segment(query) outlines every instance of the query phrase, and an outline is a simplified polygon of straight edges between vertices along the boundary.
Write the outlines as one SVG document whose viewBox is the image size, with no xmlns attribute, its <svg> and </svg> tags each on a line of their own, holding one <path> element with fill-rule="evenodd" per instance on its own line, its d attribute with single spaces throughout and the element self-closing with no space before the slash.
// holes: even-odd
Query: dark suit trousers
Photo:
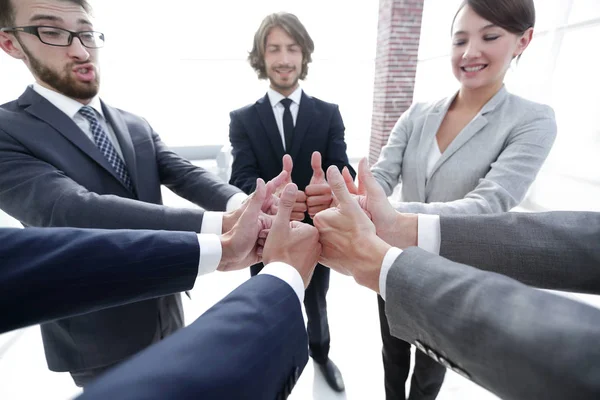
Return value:
<svg viewBox="0 0 600 400">
<path fill-rule="evenodd" d="M 304 303 L 308 320 L 307 327 L 309 342 L 310 356 L 318 363 L 323 363 L 327 360 L 330 346 L 330 337 L 327 314 L 326 295 L 329 287 L 330 269 L 320 264 L 317 264 L 311 282 L 305 292 Z M 251 275 L 255 276 L 261 271 L 264 265 L 260 263 L 251 266 Z"/>
<path fill-rule="evenodd" d="M 410 368 L 410 354 L 411 344 L 392 336 L 389 327 L 385 311 L 385 301 L 378 295 L 378 303 L 381 333 L 383 345 L 382 353 L 384 368 L 384 377 L 386 396 L 386 400 L 406 400 L 405 383 L 408 377 Z M 436 362 L 423 352 L 417 350 L 414 369 L 410 387 L 409 400 L 431 400 L 435 399 L 441 388 L 445 376 L 446 368 Z"/>
</svg>

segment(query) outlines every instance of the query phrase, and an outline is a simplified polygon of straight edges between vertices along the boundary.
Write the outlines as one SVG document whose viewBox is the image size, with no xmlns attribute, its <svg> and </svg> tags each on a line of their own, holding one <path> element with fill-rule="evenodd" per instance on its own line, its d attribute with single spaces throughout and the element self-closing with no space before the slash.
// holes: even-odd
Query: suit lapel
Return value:
<svg viewBox="0 0 600 400">
<path fill-rule="evenodd" d="M 119 142 L 120 147 L 123 154 L 124 160 L 134 188 L 137 194 L 138 192 L 138 183 L 137 166 L 134 147 L 133 144 L 132 139 L 127 126 L 121 114 L 115 109 L 107 105 L 102 101 L 102 108 L 107 120 L 112 127 L 115 134 Z"/>
<path fill-rule="evenodd" d="M 480 112 L 470 121 L 450 144 L 444 152 L 438 161 L 434 166 L 431 175 L 432 177 L 440 167 L 446 161 L 463 146 L 488 124 L 488 119 L 485 115 L 491 112 L 500 104 L 505 100 L 507 92 L 504 86 L 482 107 Z"/>
<path fill-rule="evenodd" d="M 261 122 L 266 133 L 268 139 L 279 160 L 283 159 L 284 150 L 281 136 L 279 132 L 271 104 L 267 94 L 256 102 L 255 107 L 258 113 Z"/>
<path fill-rule="evenodd" d="M 419 201 L 425 202 L 425 189 L 427 178 L 426 174 L 427 168 L 428 157 L 432 144 L 449 107 L 455 96 L 455 95 L 448 98 L 444 101 L 436 105 L 431 112 L 426 115 L 422 130 L 421 139 L 418 146 L 419 159 L 417 163 L 417 189 Z"/>
<path fill-rule="evenodd" d="M 289 152 L 292 158 L 295 159 L 304 141 L 305 136 L 311 123 L 315 116 L 315 101 L 303 91 L 300 103 L 296 122 L 292 139 L 292 145 Z"/>
<path fill-rule="evenodd" d="M 24 107 L 26 112 L 50 125 L 55 130 L 98 164 L 113 176 L 120 182 L 121 181 L 116 172 L 105 157 L 96 146 L 75 123 L 71 118 L 57 108 L 43 97 L 38 94 L 32 89 L 28 88 L 18 101 L 20 106 Z"/>
</svg>

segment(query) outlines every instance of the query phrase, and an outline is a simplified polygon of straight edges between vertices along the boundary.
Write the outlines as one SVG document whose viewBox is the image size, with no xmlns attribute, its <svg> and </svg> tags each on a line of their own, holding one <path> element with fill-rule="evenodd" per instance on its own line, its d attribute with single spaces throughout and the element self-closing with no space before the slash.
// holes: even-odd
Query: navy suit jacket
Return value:
<svg viewBox="0 0 600 400">
<path fill-rule="evenodd" d="M 158 297 L 191 289 L 194 285 L 198 272 L 199 246 L 196 234 L 183 232 L 137 231 L 120 230 L 116 231 L 62 228 L 0 229 L 0 259 L 2 263 L 0 276 L 0 333 L 43 322 L 127 303 Z"/>
<path fill-rule="evenodd" d="M 208 210 L 224 210 L 228 199 L 240 190 L 221 181 L 216 175 L 193 165 L 170 150 L 144 119 L 102 103 L 103 110 L 118 139 L 136 193 L 131 193 L 120 181 L 99 149 L 68 116 L 29 87 L 18 100 L 0 106 L 0 208 L 27 226 L 197 231 L 201 229 L 203 211 L 199 209 L 176 209 L 162 206 L 160 186 L 165 185 L 179 195 Z M 42 325 L 42 336 L 49 368 L 55 371 L 74 371 L 106 366 L 127 358 L 182 326 L 183 318 L 180 295 L 176 294 L 104 310 Z"/>
<path fill-rule="evenodd" d="M 248 194 L 254 191 L 257 177 L 267 181 L 278 175 L 282 169 L 282 158 L 285 152 L 268 94 L 255 103 L 230 113 L 230 131 L 229 136 L 232 147 L 233 162 L 230 183 Z M 355 177 L 355 173 L 349 163 L 344 138 L 345 129 L 338 106 L 307 95 L 303 91 L 300 103 L 292 140 L 292 145 L 288 152 L 293 160 L 292 180 L 302 191 L 308 185 L 312 176 L 311 159 L 313 151 L 319 151 L 322 156 L 323 170 L 334 164 L 341 170 L 346 165 Z"/>
<path fill-rule="evenodd" d="M 132 400 L 194 399 L 211 400 L 236 399 L 263 400 L 286 399 L 308 361 L 308 341 L 298 297 L 290 286 L 278 278 L 267 275 L 258 275 L 247 281 L 197 319 L 194 323 L 142 352 L 92 383 L 78 399 L 83 400 L 104 400 L 109 399 Z"/>
</svg>

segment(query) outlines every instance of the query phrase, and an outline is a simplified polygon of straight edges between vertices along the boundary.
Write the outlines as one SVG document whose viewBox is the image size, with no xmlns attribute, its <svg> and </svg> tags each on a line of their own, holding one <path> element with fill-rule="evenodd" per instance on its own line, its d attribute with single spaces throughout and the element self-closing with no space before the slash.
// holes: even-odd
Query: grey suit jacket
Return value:
<svg viewBox="0 0 600 400">
<path fill-rule="evenodd" d="M 474 214 L 506 212 L 520 203 L 549 153 L 556 135 L 556 125 L 553 111 L 550 107 L 532 102 L 511 94 L 503 87 L 482 109 L 478 115 L 464 128 L 448 147 L 434 167 L 431 176 L 427 179 L 426 172 L 429 153 L 438 130 L 455 96 L 433 103 L 415 103 L 400 118 L 392 131 L 387 144 L 382 150 L 379 160 L 372 168 L 373 173 L 389 197 L 397 183 L 402 183 L 401 195 L 403 203 L 396 204 L 398 211 L 431 214 Z"/>
<path fill-rule="evenodd" d="M 600 399 L 600 310 L 551 293 L 539 291 L 496 272 L 506 274 L 532 285 L 544 288 L 600 293 L 600 213 L 553 213 L 463 217 L 441 217 L 442 233 L 442 254 L 490 270 L 485 271 L 451 261 L 416 248 L 407 249 L 397 259 L 388 274 L 386 288 L 386 312 L 392 334 L 415 345 L 441 364 L 471 379 L 504 399 Z"/>
<path fill-rule="evenodd" d="M 194 166 L 168 149 L 145 120 L 102 103 L 104 112 L 118 139 L 136 193 L 131 193 L 121 182 L 102 154 L 70 118 L 29 87 L 19 99 L 0 107 L 0 208 L 27 226 L 123 229 L 160 229 L 198 232 L 201 228 L 203 211 L 199 209 L 178 209 L 162 206 L 160 185 L 164 184 L 179 195 L 209 210 L 224 210 L 228 199 L 240 191 L 202 168 Z M 42 332 L 49 369 L 57 371 L 89 369 L 115 363 L 130 356 L 183 325 L 183 318 L 179 294 L 122 306 L 42 325 Z"/>
</svg>

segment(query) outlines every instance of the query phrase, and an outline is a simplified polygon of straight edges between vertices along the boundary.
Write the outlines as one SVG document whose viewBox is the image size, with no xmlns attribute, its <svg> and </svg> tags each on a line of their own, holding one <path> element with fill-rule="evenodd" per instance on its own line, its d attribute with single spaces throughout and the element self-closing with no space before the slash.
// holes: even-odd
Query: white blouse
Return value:
<svg viewBox="0 0 600 400">
<path fill-rule="evenodd" d="M 428 181 L 431 176 L 432 171 L 438 160 L 441 158 L 442 154 L 439 148 L 438 142 L 436 137 L 434 136 L 433 140 L 428 156 L 426 175 L 426 178 Z"/>
</svg>

